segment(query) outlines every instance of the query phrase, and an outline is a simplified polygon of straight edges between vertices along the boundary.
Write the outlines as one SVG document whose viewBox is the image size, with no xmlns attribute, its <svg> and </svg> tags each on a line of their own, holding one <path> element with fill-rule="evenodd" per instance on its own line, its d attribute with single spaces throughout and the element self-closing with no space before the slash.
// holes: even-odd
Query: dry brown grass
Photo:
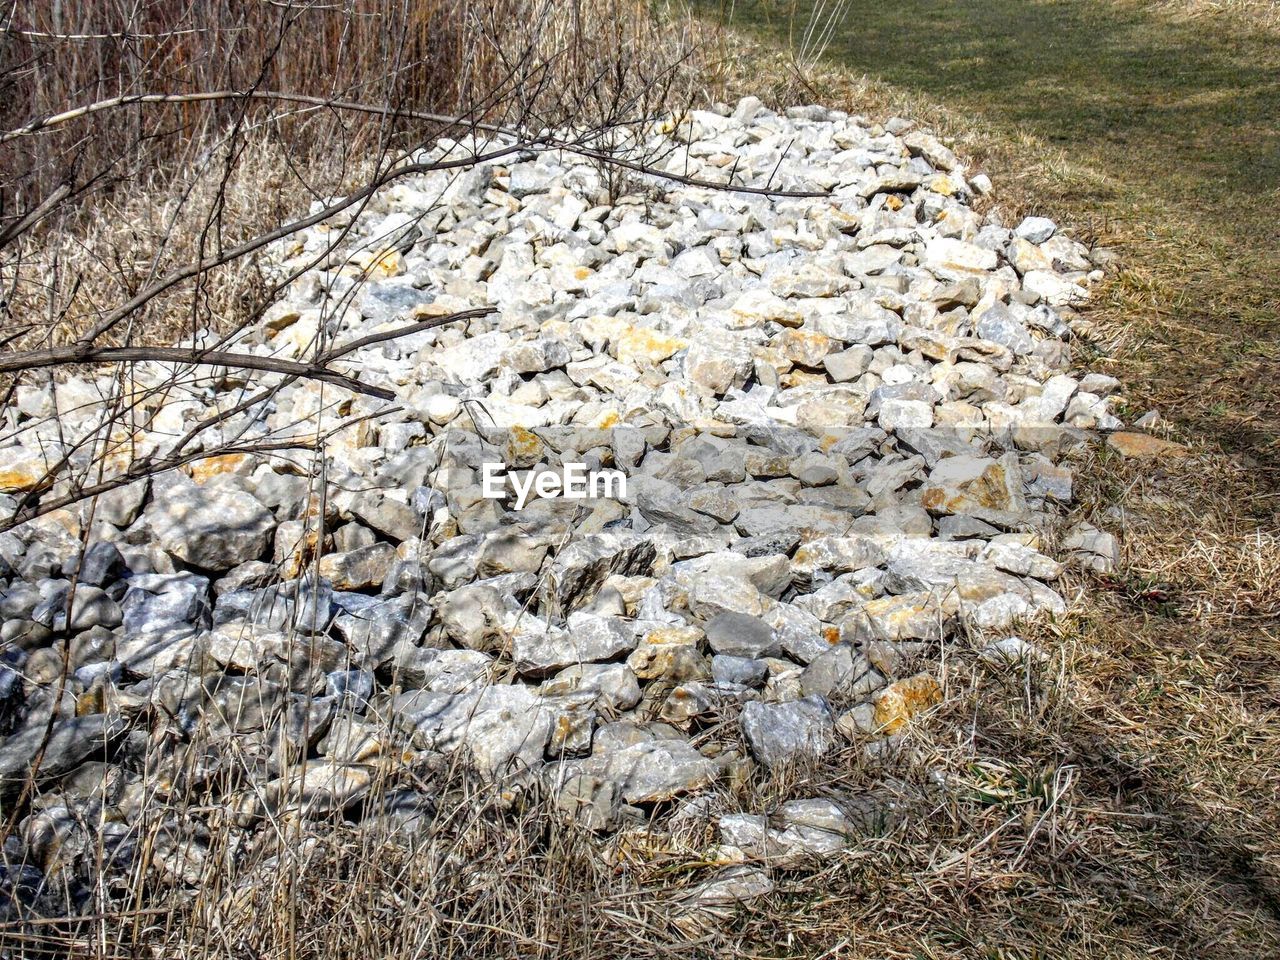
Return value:
<svg viewBox="0 0 1280 960">
<path fill-rule="evenodd" d="M 1156 0 L 1151 5 L 1162 11 L 1191 18 L 1233 19 L 1237 22 L 1252 26 L 1274 27 L 1280 24 L 1280 4 L 1274 0 Z"/>
</svg>

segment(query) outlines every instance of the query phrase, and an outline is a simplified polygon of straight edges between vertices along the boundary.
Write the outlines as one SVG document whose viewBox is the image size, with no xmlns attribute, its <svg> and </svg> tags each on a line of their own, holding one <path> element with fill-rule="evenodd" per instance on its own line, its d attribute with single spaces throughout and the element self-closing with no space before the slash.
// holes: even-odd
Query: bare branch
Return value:
<svg viewBox="0 0 1280 960">
<path fill-rule="evenodd" d="M 279 373 L 329 382 L 353 391 L 381 399 L 395 399 L 392 391 L 368 385 L 356 379 L 327 369 L 323 366 L 249 354 L 207 350 L 196 348 L 147 346 L 86 348 L 77 345 L 0 355 L 0 374 L 75 364 L 102 364 L 147 361 L 166 363 L 232 367 Z"/>
</svg>

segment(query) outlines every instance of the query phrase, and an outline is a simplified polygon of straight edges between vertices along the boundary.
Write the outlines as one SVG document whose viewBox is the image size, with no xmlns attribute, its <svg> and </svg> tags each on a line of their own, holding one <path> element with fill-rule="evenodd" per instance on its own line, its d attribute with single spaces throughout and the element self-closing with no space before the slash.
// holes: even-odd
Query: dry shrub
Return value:
<svg viewBox="0 0 1280 960">
<path fill-rule="evenodd" d="M 368 0 L 337 4 L 298 0 L 275 3 L 182 3 L 177 0 L 150 0 L 121 7 L 82 0 L 52 4 L 19 0 L 0 35 L 0 123 L 5 131 L 101 100 L 142 95 L 277 91 L 369 104 L 390 110 L 481 111 L 490 119 L 542 113 L 547 121 L 563 123 L 569 105 L 586 124 L 593 121 L 585 101 L 599 93 L 598 75 L 611 71 L 630 95 L 638 94 L 680 58 L 682 39 L 667 15 L 661 30 L 643 5 L 627 2 L 549 4 L 535 0 L 428 0 L 420 3 Z M 129 177 L 188 163 L 227 128 L 268 119 L 299 156 L 332 150 L 335 140 L 363 132 L 377 142 L 378 119 L 368 131 L 336 111 L 303 107 L 277 113 L 270 104 L 249 112 L 235 97 L 223 100 L 127 106 L 86 118 L 73 126 L 9 141 L 0 150 L 4 198 L 9 211 L 33 205 L 71 175 Z"/>
</svg>

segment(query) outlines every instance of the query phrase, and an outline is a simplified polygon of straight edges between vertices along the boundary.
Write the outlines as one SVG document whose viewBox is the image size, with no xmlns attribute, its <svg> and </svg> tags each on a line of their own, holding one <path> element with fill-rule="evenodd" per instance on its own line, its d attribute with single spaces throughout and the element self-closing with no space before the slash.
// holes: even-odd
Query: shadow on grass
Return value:
<svg viewBox="0 0 1280 960">
<path fill-rule="evenodd" d="M 1179 23 L 1144 12 L 1134 4 L 1080 0 L 903 0 L 888 5 L 872 0 L 850 0 L 846 19 L 825 54 L 830 63 L 875 76 L 903 89 L 925 95 L 1000 132 L 1029 131 L 1047 143 L 1088 154 L 1092 162 L 1133 191 L 1175 201 L 1240 202 L 1280 187 L 1280 44 L 1265 33 L 1214 34 L 1195 23 Z M 743 0 L 734 4 L 733 21 L 785 43 L 791 26 L 790 4 Z M 794 22 L 806 23 L 813 2 L 800 0 Z"/>
<path fill-rule="evenodd" d="M 1122 253 L 1122 272 L 1102 293 L 1094 312 L 1138 343 L 1109 362 L 1143 408 L 1157 407 L 1191 434 L 1232 454 L 1246 454 L 1280 491 L 1280 396 L 1269 386 L 1280 379 L 1280 352 L 1257 352 L 1250 344 L 1277 342 L 1280 311 L 1275 282 L 1280 266 L 1280 39 L 1264 28 L 1244 29 L 1239 20 L 1175 20 L 1131 0 L 846 0 L 847 14 L 826 50 L 822 63 L 888 85 L 890 102 L 906 94 L 942 108 L 965 129 L 967 147 L 980 153 L 1005 193 L 1025 188 L 1040 209 L 1074 224 L 1101 224 L 1102 241 Z M 695 6 L 784 49 L 802 34 L 815 0 L 694 0 Z"/>
</svg>

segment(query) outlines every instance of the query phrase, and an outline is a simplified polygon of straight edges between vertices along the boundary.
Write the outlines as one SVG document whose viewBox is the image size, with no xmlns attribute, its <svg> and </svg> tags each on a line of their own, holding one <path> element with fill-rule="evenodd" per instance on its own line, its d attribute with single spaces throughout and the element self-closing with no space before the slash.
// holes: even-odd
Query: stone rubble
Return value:
<svg viewBox="0 0 1280 960">
<path fill-rule="evenodd" d="M 1062 454 L 1093 430 L 1115 431 L 1112 377 L 1070 375 L 1073 309 L 1100 275 L 1086 249 L 1039 216 L 1009 227 L 972 204 L 992 187 L 936 139 L 903 120 L 886 126 L 815 106 L 774 113 L 751 97 L 732 108 L 696 112 L 651 131 L 652 153 L 671 174 L 826 195 L 800 198 L 756 195 L 637 176 L 612 198 L 596 162 L 561 152 L 401 179 L 363 207 L 279 242 L 271 255 L 285 294 L 234 346 L 264 356 L 305 361 L 317 348 L 486 305 L 491 315 L 375 343 L 332 365 L 400 398 L 392 405 L 311 381 L 203 367 L 175 389 L 147 393 L 132 442 L 137 454 L 164 454 L 193 425 L 268 385 L 278 389 L 212 430 L 203 448 L 331 431 L 320 472 L 310 454 L 222 454 L 98 498 L 94 514 L 63 508 L 0 536 L 0 798 L 15 798 L 54 716 L 20 860 L 35 863 L 49 816 L 110 825 L 123 857 L 152 812 L 152 791 L 174 801 L 214 780 L 155 772 L 217 760 L 232 737 L 240 764 L 263 779 L 219 798 L 246 831 L 268 816 L 356 816 L 374 779 L 459 750 L 498 783 L 542 782 L 564 810 L 601 832 L 648 821 L 652 810 L 759 763 L 771 767 L 895 735 L 941 697 L 928 657 L 963 624 L 997 636 L 1021 619 L 1066 609 L 1041 536 L 1072 492 Z M 6 417 L 0 491 L 8 509 L 65 453 L 95 428 L 108 378 L 20 386 Z M 856 832 L 838 806 L 815 799 L 786 805 L 772 818 L 725 815 L 719 837 L 743 859 L 781 862 L 838 852 Z M 626 495 L 594 499 L 485 497 L 481 465 L 502 462 L 513 474 L 575 462 L 626 473 Z M 1083 524 L 1068 537 L 1062 558 L 1107 573 L 1119 557 L 1113 537 Z M 747 869 L 700 891 L 700 903 L 731 901 L 773 889 L 767 875 Z M 171 371 L 143 362 L 131 374 L 141 388 L 161 384 Z M 180 881 L 196 866 L 159 854 Z M 1011 640 L 990 655 L 1017 658 L 1025 648 Z M 163 825 L 175 850 L 189 824 Z M 424 159 L 459 149 L 442 141 Z"/>
</svg>

